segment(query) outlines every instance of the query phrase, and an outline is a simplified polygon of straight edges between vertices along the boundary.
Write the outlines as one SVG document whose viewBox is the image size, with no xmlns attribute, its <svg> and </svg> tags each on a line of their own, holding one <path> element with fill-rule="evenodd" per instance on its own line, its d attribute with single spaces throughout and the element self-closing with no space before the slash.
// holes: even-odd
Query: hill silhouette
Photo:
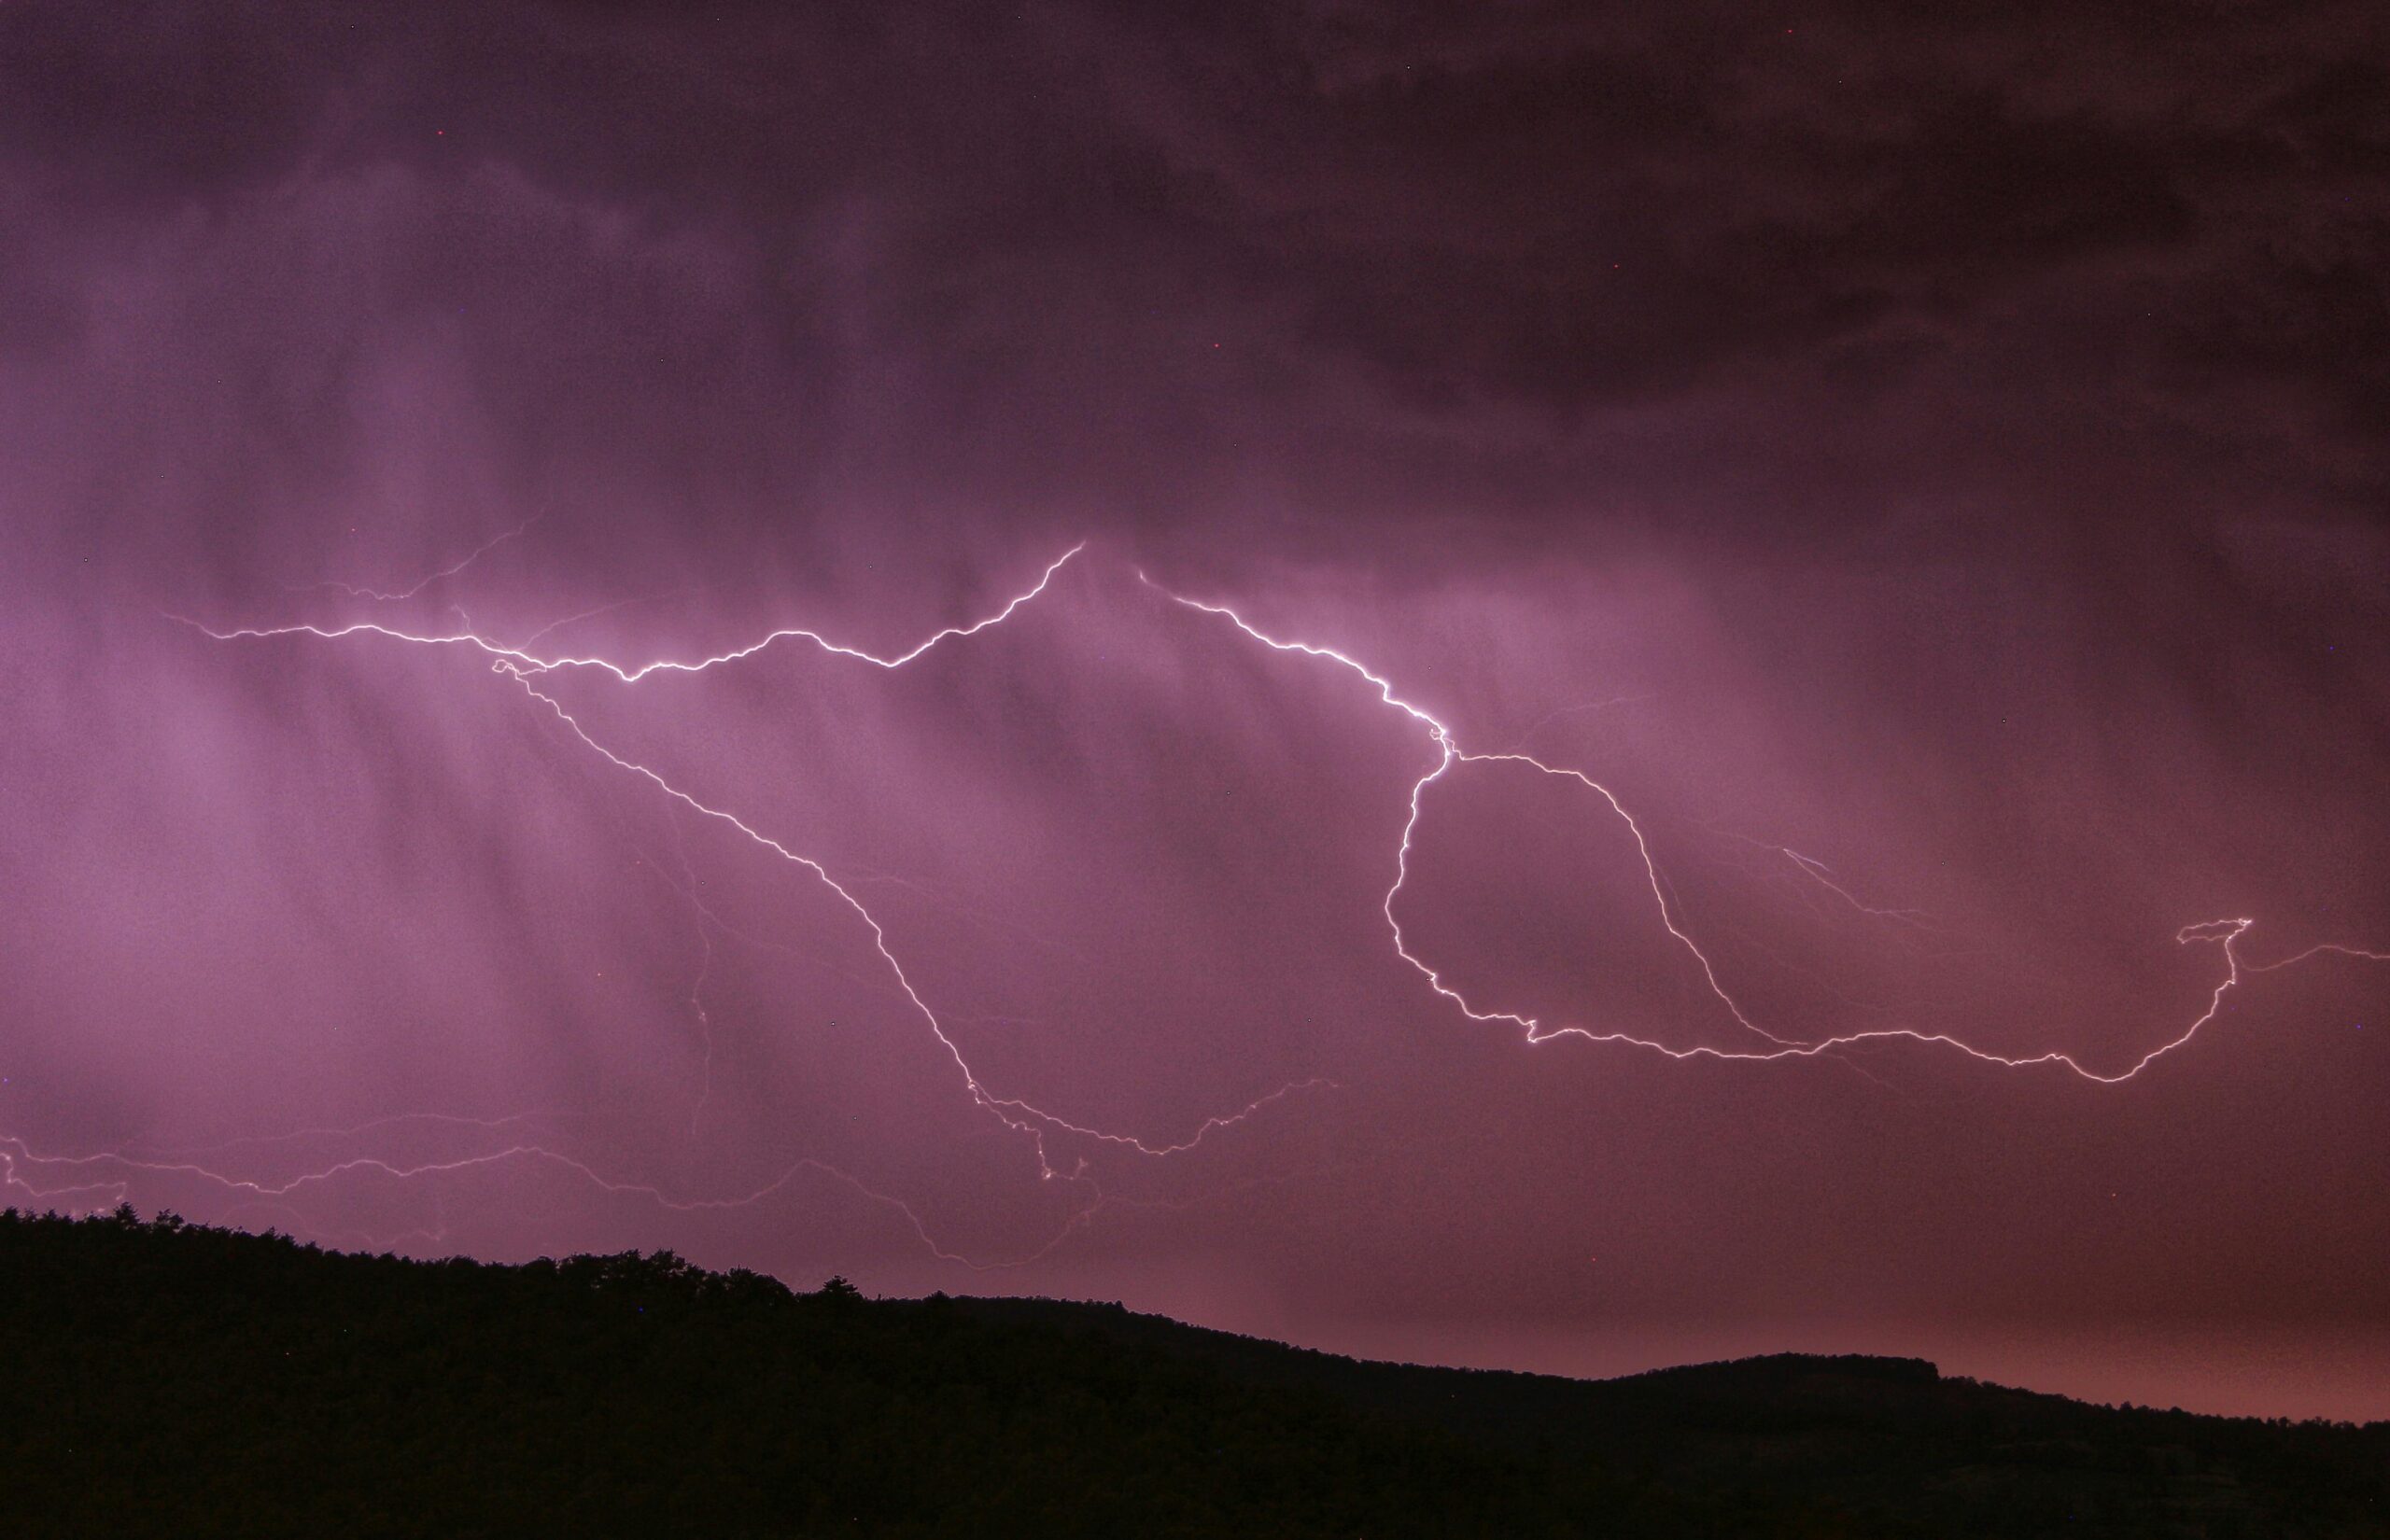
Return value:
<svg viewBox="0 0 2390 1540">
<path fill-rule="evenodd" d="M 95 1218 L 0 1215 L 0 1363 L 11 1412 L 0 1450 L 0 1534 L 806 1535 L 1925 1535 L 2377 1536 L 2390 1533 L 2390 1424 L 2292 1423 L 2102 1407 L 1941 1376 L 1920 1360 L 1779 1356 L 1597 1381 L 1357 1362 L 1091 1305 L 1006 1299 L 867 1300 L 840 1280 L 805 1295 L 752 1272 L 710 1273 L 667 1253 L 496 1265 L 349 1254 L 120 1211 Z"/>
</svg>

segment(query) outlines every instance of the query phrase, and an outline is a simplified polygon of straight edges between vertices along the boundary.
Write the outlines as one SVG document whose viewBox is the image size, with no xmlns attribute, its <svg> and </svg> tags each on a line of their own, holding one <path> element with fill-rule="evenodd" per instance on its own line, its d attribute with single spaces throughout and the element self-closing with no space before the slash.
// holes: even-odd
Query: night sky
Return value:
<svg viewBox="0 0 2390 1540">
<path fill-rule="evenodd" d="M 2377 4 L 1798 6 L 252 6 L 8 0 L 0 14 L 0 1178 L 18 1205 L 158 1209 L 351 1247 L 501 1258 L 635 1247 L 871 1290 L 1089 1296 L 1347 1352 L 1589 1374 L 1784 1349 L 1904 1352 L 2032 1388 L 2216 1411 L 2390 1418 L 2390 14 Z"/>
</svg>

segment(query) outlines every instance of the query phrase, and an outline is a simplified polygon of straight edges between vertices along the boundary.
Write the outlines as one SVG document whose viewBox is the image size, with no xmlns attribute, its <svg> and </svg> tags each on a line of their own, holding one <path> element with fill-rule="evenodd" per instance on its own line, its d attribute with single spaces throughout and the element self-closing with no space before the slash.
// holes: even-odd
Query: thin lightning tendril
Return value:
<svg viewBox="0 0 2390 1540">
<path fill-rule="evenodd" d="M 515 526 L 498 535 L 450 565 L 431 572 L 406 589 L 387 592 L 334 581 L 292 586 L 288 592 L 309 592 L 328 589 L 339 591 L 352 597 L 383 602 L 399 602 L 412 598 L 435 584 L 460 574 L 489 552 L 522 536 L 547 515 L 543 510 Z"/>
</svg>

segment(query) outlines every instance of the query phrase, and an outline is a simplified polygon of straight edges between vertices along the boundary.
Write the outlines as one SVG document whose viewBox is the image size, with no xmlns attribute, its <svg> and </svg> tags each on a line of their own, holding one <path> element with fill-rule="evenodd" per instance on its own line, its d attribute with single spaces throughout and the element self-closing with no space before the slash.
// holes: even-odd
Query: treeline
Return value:
<svg viewBox="0 0 2390 1540">
<path fill-rule="evenodd" d="M 11 1411 L 0 1448 L 0 1535 L 1345 1535 L 1845 1533 L 1802 1509 L 1693 1503 L 1611 1490 L 1592 1468 L 1512 1457 L 1451 1434 L 1366 1415 L 1324 1392 L 1253 1384 L 1169 1353 L 1039 1326 L 983 1323 L 948 1300 L 872 1302 L 838 1281 L 808 1295 L 751 1272 L 708 1273 L 666 1252 L 503 1266 L 357 1255 L 120 1211 L 99 1219 L 0 1216 L 0 1359 Z"/>
<path fill-rule="evenodd" d="M 1188 1535 L 2308 1536 L 2337 1540 L 2390 1535 L 2390 1427 L 2294 1425 L 2104 1408 L 1944 1378 L 1921 1361 L 1780 1357 L 1596 1382 L 1352 1362 L 1093 1306 L 1031 1300 L 867 1300 L 838 1279 L 809 1294 L 751 1272 L 710 1273 L 666 1252 L 499 1265 L 349 1254 L 123 1210 L 93 1219 L 0 1214 L 0 1371 L 9 1410 L 0 1447 L 0 1535 Z"/>
</svg>

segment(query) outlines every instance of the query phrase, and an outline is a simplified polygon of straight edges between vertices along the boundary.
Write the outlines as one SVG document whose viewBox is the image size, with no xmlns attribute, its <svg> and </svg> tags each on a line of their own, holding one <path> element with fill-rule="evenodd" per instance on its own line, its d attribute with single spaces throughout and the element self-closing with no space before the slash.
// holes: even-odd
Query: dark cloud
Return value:
<svg viewBox="0 0 2390 1540">
<path fill-rule="evenodd" d="M 1816 435 L 1895 479 L 1910 467 L 1872 424 L 1832 421 L 1938 371 L 2016 390 L 2089 367 L 2107 372 L 2104 431 L 2141 431 L 2152 399 L 2200 424 L 2249 415 L 2256 383 L 2348 439 L 2376 427 L 2383 305 L 2367 261 L 2379 248 L 2381 135 L 2362 112 L 2384 54 L 2366 7 L 2262 14 L 1823 15 L 1793 21 L 1693 9 L 1655 19 L 1514 7 L 1493 19 L 1398 9 L 1113 14 L 1067 7 L 673 16 L 626 9 L 415 9 L 376 17 L 162 7 L 115 16 L 33 5 L 12 14 L 11 168 L 24 202 L 14 257 L 23 344 L 63 343 L 80 274 L 112 255 L 174 261 L 195 219 L 240 254 L 224 285 L 291 283 L 286 233 L 381 187 L 385 211 L 357 209 L 361 319 L 416 333 L 462 308 L 486 349 L 518 368 L 566 304 L 589 336 L 564 391 L 491 380 L 491 407 L 545 420 L 533 450 L 553 459 L 656 437 L 654 394 L 698 395 L 729 439 L 796 431 L 806 469 L 749 463 L 747 494 L 806 501 L 824 462 L 917 503 L 965 471 L 1013 504 L 1224 502 L 1264 481 L 1378 508 L 1457 496 L 1366 468 L 1409 457 L 1396 423 L 1504 458 L 1538 509 L 1578 503 L 1605 423 L 1658 403 L 1728 394 L 1790 368 Z M 704 356 L 658 308 L 708 292 L 740 315 L 739 357 Z M 1722 424 L 1703 450 L 1763 473 L 1777 452 L 1764 427 Z M 2346 444 L 2336 481 L 2347 497 L 2379 486 L 2369 444 Z M 1645 492 L 1678 469 L 1595 461 Z M 2072 457 L 2072 445 L 2010 440 L 2004 458 Z M 680 447 L 712 461 L 753 459 L 711 441 Z M 680 272 L 640 272 L 658 249 L 685 257 Z"/>
</svg>

